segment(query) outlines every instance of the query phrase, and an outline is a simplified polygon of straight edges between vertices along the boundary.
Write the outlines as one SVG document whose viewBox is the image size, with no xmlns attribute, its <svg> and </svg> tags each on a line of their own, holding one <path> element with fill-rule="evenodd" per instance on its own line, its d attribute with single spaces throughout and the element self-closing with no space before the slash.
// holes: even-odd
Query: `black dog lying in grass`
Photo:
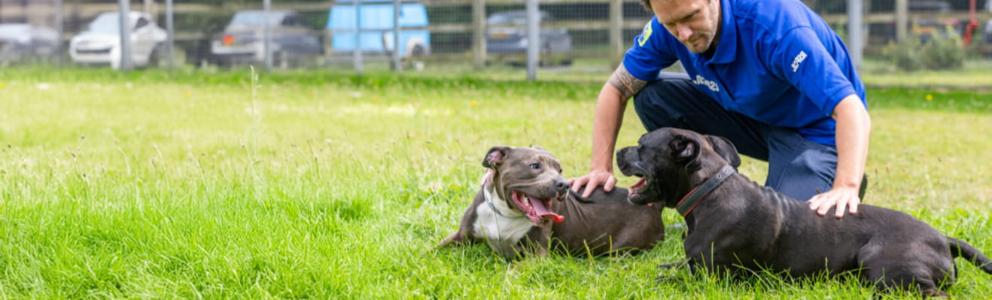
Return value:
<svg viewBox="0 0 992 300">
<path fill-rule="evenodd" d="M 885 208 L 863 205 L 859 214 L 840 219 L 829 217 L 819 217 L 804 204 L 768 188 L 762 187 L 736 172 L 740 159 L 734 146 L 726 139 L 673 128 L 663 128 L 641 136 L 639 146 L 623 148 L 617 155 L 618 164 L 624 175 L 642 177 L 641 181 L 631 187 L 629 200 L 634 203 L 661 201 L 668 207 L 675 207 L 686 219 L 688 230 L 684 245 L 690 268 L 694 271 L 700 268 L 716 272 L 766 269 L 786 272 L 794 276 L 808 276 L 824 271 L 834 274 L 860 269 L 863 280 L 873 283 L 881 290 L 893 288 L 917 289 L 925 296 L 946 295 L 942 290 L 954 282 L 956 270 L 953 258 L 964 257 L 992 275 L 992 261 L 966 242 L 943 235 L 930 226 L 906 214 Z"/>
</svg>

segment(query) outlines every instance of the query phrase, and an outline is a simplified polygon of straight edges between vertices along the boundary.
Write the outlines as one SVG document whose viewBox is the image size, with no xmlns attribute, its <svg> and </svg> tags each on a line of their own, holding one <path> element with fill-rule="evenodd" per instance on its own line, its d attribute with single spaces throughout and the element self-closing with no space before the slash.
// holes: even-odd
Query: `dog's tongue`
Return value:
<svg viewBox="0 0 992 300">
<path fill-rule="evenodd" d="M 539 200 L 533 200 L 533 198 L 530 202 L 531 206 L 532 204 L 533 210 L 527 214 L 533 220 L 537 219 L 538 220 L 545 218 L 550 218 L 553 222 L 557 223 L 561 223 L 564 221 L 564 217 L 551 211 L 544 205 L 543 201 Z"/>
</svg>

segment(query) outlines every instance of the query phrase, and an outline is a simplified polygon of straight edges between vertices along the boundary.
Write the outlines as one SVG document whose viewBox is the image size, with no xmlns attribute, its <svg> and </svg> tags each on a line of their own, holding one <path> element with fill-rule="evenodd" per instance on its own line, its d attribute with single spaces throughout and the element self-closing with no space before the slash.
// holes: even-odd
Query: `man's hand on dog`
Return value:
<svg viewBox="0 0 992 300">
<path fill-rule="evenodd" d="M 612 173 L 612 172 L 604 170 L 592 170 L 587 175 L 573 179 L 572 179 L 570 183 L 572 191 L 577 193 L 584 186 L 586 187 L 582 193 L 582 198 L 588 198 L 597 186 L 603 186 L 604 191 L 609 192 L 613 189 L 616 183 L 616 179 Z"/>
<path fill-rule="evenodd" d="M 811 210 L 815 210 L 819 216 L 824 216 L 832 208 L 836 206 L 835 217 L 839 219 L 844 217 L 846 210 L 853 214 L 857 214 L 860 201 L 858 196 L 859 192 L 859 188 L 839 187 L 835 187 L 829 191 L 817 195 L 809 200 L 809 205 Z"/>
</svg>

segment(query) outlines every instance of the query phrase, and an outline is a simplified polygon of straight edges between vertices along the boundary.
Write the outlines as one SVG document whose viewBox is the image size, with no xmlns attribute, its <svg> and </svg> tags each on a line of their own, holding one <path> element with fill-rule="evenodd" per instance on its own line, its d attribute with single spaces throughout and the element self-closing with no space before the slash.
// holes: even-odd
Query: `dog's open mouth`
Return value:
<svg viewBox="0 0 992 300">
<path fill-rule="evenodd" d="M 516 191 L 511 191 L 511 198 L 515 203 L 534 224 L 540 224 L 542 220 L 546 218 L 551 220 L 556 223 L 561 223 L 564 221 L 564 217 L 549 210 L 551 199 L 536 199 L 528 196 L 523 193 Z"/>
<path fill-rule="evenodd" d="M 647 184 L 647 178 L 645 177 L 641 177 L 635 184 L 629 187 L 628 199 L 635 199 L 640 196 L 641 191 L 643 191 L 643 190 Z"/>
</svg>

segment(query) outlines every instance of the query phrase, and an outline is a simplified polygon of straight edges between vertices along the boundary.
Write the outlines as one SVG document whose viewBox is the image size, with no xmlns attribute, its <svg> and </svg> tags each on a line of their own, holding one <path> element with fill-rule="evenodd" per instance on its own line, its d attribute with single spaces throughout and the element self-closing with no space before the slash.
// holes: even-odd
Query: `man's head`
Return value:
<svg viewBox="0 0 992 300">
<path fill-rule="evenodd" d="M 721 13 L 720 0 L 641 0 L 642 4 L 656 16 L 660 24 L 664 27 L 684 45 L 691 51 L 697 53 L 703 53 L 715 46 L 715 42 L 718 38 Z"/>
</svg>

